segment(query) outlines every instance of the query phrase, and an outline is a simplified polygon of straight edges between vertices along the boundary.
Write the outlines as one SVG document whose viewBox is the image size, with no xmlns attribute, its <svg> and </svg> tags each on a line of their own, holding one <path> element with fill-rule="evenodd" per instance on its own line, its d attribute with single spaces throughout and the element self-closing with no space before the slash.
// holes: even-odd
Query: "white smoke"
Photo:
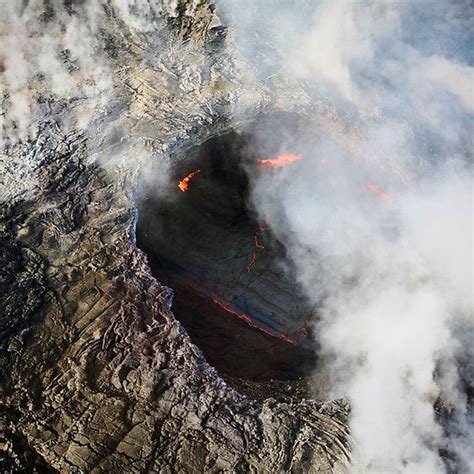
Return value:
<svg viewBox="0 0 474 474">
<path fill-rule="evenodd" d="M 341 116 L 352 117 L 343 127 L 330 122 L 325 131 L 311 126 L 300 135 L 304 159 L 275 173 L 263 173 L 254 179 L 252 202 L 262 216 L 269 213 L 274 233 L 286 246 L 304 290 L 318 308 L 323 321 L 315 327 L 323 358 L 329 366 L 332 396 L 348 396 L 352 407 L 351 428 L 359 449 L 354 455 L 354 470 L 365 472 L 473 472 L 472 454 L 473 436 L 472 415 L 461 383 L 473 383 L 463 353 L 469 348 L 473 324 L 472 230 L 473 208 L 472 173 L 473 69 L 468 49 L 474 11 L 472 4 L 445 2 L 323 2 L 319 3 L 282 1 L 243 5 L 228 1 L 221 4 L 235 30 L 236 46 L 250 63 L 265 49 L 272 52 L 272 64 L 252 64 L 292 78 L 296 87 L 302 83 L 319 100 L 332 102 Z M 449 423 L 436 414 L 434 404 L 452 409 Z M 288 124 L 281 120 L 268 129 L 270 135 L 280 128 L 282 137 Z M 322 137 L 317 143 L 306 141 L 311 132 Z M 279 142 L 280 151 L 291 144 Z M 379 196 L 376 190 L 382 190 L 390 196 Z M 255 147 L 269 146 L 264 141 Z"/>
<path fill-rule="evenodd" d="M 79 2 L 70 10 L 60 3 L 51 6 L 40 0 L 33 0 L 26 2 L 2 2 L 0 48 L 0 57 L 4 71 L 1 78 L 3 97 L 4 123 L 3 138 L 7 138 L 10 143 L 18 139 L 24 140 L 35 132 L 34 127 L 40 120 L 49 118 L 37 101 L 40 94 L 49 99 L 68 101 L 80 110 L 76 118 L 87 115 L 91 118 L 93 109 L 104 105 L 109 97 L 112 87 L 108 65 L 98 34 L 98 29 L 104 17 L 103 9 L 94 1 Z"/>
<path fill-rule="evenodd" d="M 36 153 L 27 152 L 27 142 L 37 142 L 40 125 L 50 120 L 60 124 L 62 129 L 76 128 L 85 130 L 93 120 L 102 114 L 111 95 L 113 86 L 109 66 L 99 34 L 99 27 L 105 16 L 103 9 L 98 3 L 90 0 L 82 2 L 70 2 L 69 9 L 64 2 L 45 2 L 41 0 L 24 1 L 2 1 L 0 13 L 0 62 L 3 72 L 0 77 L 2 118 L 0 133 L 1 173 L 5 175 L 0 188 L 0 201 L 15 198 L 31 198 L 38 186 L 37 174 L 41 163 Z"/>
<path fill-rule="evenodd" d="M 28 143 L 37 141 L 40 124 L 50 121 L 57 122 L 62 130 L 79 130 L 88 138 L 89 158 L 98 160 L 109 174 L 116 171 L 118 175 L 125 162 L 133 164 L 136 153 L 142 153 L 142 162 L 146 154 L 142 145 L 136 146 L 131 153 L 132 144 L 116 143 L 113 148 L 104 149 L 117 133 L 113 117 L 109 117 L 111 105 L 117 97 L 116 66 L 107 51 L 107 38 L 113 34 L 117 44 L 109 47 L 118 49 L 115 53 L 121 54 L 119 42 L 143 31 L 149 31 L 157 26 L 157 15 L 163 8 L 159 6 L 162 2 L 139 2 L 119 0 L 104 2 L 89 0 L 50 2 L 44 0 L 10 1 L 1 1 L 0 16 L 0 99 L 1 103 L 0 126 L 0 158 L 2 165 L 1 174 L 5 176 L 0 186 L 0 202 L 18 196 L 22 198 L 32 197 L 38 185 L 37 174 L 38 168 L 41 164 L 35 154 L 27 151 Z M 101 120 L 104 125 L 99 132 L 97 125 Z M 127 136 L 127 130 L 121 130 L 123 138 Z"/>
</svg>

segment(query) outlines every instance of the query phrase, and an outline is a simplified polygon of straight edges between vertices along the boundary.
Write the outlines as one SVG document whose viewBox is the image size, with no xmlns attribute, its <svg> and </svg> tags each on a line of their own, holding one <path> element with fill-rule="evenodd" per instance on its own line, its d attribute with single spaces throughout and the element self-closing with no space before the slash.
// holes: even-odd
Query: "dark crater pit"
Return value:
<svg viewBox="0 0 474 474">
<path fill-rule="evenodd" d="M 314 313 L 301 292 L 283 246 L 272 233 L 269 224 L 253 210 L 249 203 L 252 173 L 264 172 L 258 167 L 258 157 L 262 157 L 262 151 L 252 152 L 252 145 L 256 130 L 246 132 L 232 132 L 210 139 L 202 145 L 188 150 L 185 158 L 177 160 L 165 184 L 157 185 L 140 204 L 137 231 L 137 245 L 147 253 L 152 271 L 158 280 L 174 290 L 173 312 L 210 363 L 234 386 L 243 380 L 254 382 L 257 388 L 263 381 L 271 382 L 272 390 L 277 396 L 296 383 L 313 370 L 316 359 L 315 343 L 311 330 Z M 289 381 L 286 385 L 278 386 L 278 381 Z M 265 156 L 272 156 L 272 150 Z"/>
</svg>

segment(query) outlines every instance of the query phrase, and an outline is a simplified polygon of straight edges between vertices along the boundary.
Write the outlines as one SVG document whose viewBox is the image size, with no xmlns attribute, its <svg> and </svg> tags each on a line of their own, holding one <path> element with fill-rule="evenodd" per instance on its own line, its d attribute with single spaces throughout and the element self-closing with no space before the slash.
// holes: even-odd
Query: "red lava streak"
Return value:
<svg viewBox="0 0 474 474">
<path fill-rule="evenodd" d="M 302 155 L 297 155 L 289 153 L 287 154 L 279 154 L 276 158 L 272 159 L 261 159 L 257 160 L 260 167 L 263 168 L 280 168 L 286 166 L 291 163 L 302 159 Z"/>
<path fill-rule="evenodd" d="M 264 249 L 265 247 L 264 245 L 260 243 L 258 239 L 258 235 L 255 235 L 254 238 L 255 247 L 260 249 Z"/>
<path fill-rule="evenodd" d="M 250 317 L 246 314 L 238 312 L 227 306 L 218 299 L 212 298 L 214 303 L 227 313 L 242 320 L 246 323 L 251 327 L 263 333 L 272 337 L 277 338 L 292 345 L 296 345 L 295 341 L 288 336 L 284 334 L 275 333 L 268 330 L 262 328 L 255 324 Z"/>
<path fill-rule="evenodd" d="M 246 271 L 249 273 L 251 270 L 257 259 L 257 254 L 256 252 L 252 252 L 254 253 L 252 254 L 249 262 L 246 267 Z"/>
<path fill-rule="evenodd" d="M 178 185 L 179 189 L 183 192 L 186 192 L 188 189 L 190 180 L 194 178 L 195 176 L 201 172 L 200 168 L 197 170 L 190 173 L 180 181 L 179 181 Z"/>
<path fill-rule="evenodd" d="M 367 188 L 370 190 L 380 198 L 383 202 L 387 203 L 387 204 L 391 202 L 391 197 L 387 194 L 373 183 L 369 183 L 368 185 L 367 183 Z"/>
<path fill-rule="evenodd" d="M 265 249 L 265 247 L 259 240 L 259 233 L 264 232 L 268 230 L 266 227 L 260 226 L 258 230 L 256 232 L 254 236 L 254 243 L 255 249 L 251 256 L 250 260 L 246 267 L 247 274 L 251 271 L 253 266 L 256 262 L 258 255 L 258 249 Z"/>
</svg>

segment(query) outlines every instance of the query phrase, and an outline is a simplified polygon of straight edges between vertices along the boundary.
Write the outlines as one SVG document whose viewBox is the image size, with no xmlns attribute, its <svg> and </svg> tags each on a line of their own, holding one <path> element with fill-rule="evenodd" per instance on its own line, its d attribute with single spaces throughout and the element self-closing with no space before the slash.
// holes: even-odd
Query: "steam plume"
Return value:
<svg viewBox="0 0 474 474">
<path fill-rule="evenodd" d="M 466 397 L 465 384 L 472 386 L 472 375 L 466 356 L 472 335 L 472 160 L 473 66 L 468 47 L 473 16 L 473 4 L 445 2 L 323 2 L 319 4 L 284 1 L 243 5 L 228 1 L 221 5 L 233 25 L 237 50 L 255 67 L 257 76 L 281 75 L 296 89 L 302 85 L 314 100 L 333 103 L 334 113 L 326 120 L 315 114 L 300 137 L 289 140 L 305 152 L 298 165 L 254 178 L 253 206 L 263 215 L 271 209 L 273 231 L 285 244 L 303 287 L 324 320 L 314 329 L 321 345 L 322 361 L 329 366 L 331 384 L 329 396 L 348 396 L 352 407 L 351 428 L 358 445 L 353 468 L 365 472 L 473 472 L 472 457 L 468 447 L 473 445 L 472 412 Z M 267 137 L 257 137 L 256 147 L 290 147 L 290 143 L 271 142 L 270 136 L 285 136 L 285 120 L 272 121 Z M 259 59 L 265 49 L 273 60 L 266 63 Z M 321 158 L 329 164 L 320 167 Z"/>
</svg>

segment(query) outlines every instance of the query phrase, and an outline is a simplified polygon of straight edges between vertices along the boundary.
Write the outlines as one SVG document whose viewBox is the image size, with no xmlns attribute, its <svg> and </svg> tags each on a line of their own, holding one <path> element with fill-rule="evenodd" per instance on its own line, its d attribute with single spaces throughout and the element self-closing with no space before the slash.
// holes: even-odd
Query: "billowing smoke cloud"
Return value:
<svg viewBox="0 0 474 474">
<path fill-rule="evenodd" d="M 252 203 L 261 214 L 269 217 L 274 232 L 285 245 L 297 271 L 300 282 L 323 319 L 314 330 L 321 345 L 322 361 L 330 368 L 331 396 L 348 396 L 352 407 L 351 428 L 360 450 L 354 454 L 354 469 L 364 472 L 473 472 L 472 453 L 473 440 L 472 408 L 467 405 L 466 384 L 473 384 L 472 364 L 467 356 L 473 332 L 472 271 L 472 137 L 474 71 L 470 49 L 474 9 L 470 2 L 310 2 L 276 1 L 245 4 L 228 1 L 220 5 L 234 27 L 235 44 L 260 77 L 281 75 L 298 87 L 303 85 L 314 100 L 333 103 L 335 112 L 330 121 L 314 115 L 300 137 L 276 140 L 257 138 L 256 149 L 292 152 L 296 142 L 303 159 L 276 172 L 264 173 L 254 179 Z M 268 136 L 285 137 L 285 120 L 276 120 L 268 129 Z"/>
<path fill-rule="evenodd" d="M 43 104 L 48 100 L 67 101 L 70 107 L 82 110 L 75 115 L 78 120 L 82 117 L 87 120 L 86 115 L 91 116 L 91 109 L 105 104 L 111 89 L 110 75 L 107 60 L 103 52 L 98 35 L 98 29 L 104 17 L 103 9 L 95 2 L 87 1 L 52 4 L 39 0 L 24 2 L 4 2 L 0 19 L 1 27 L 0 55 L 3 71 L 2 75 L 4 114 L 4 124 L 3 137 L 11 141 L 25 138 L 35 132 L 30 128 L 42 119 L 49 118 Z M 40 95 L 44 100 L 38 101 Z"/>
<path fill-rule="evenodd" d="M 120 43 L 122 39 L 157 27 L 159 13 L 164 9 L 160 2 L 137 2 L 130 0 L 113 0 L 102 2 L 91 0 L 69 0 L 53 2 L 42 0 L 4 1 L 0 10 L 0 96 L 2 113 L 0 117 L 0 157 L 7 181 L 0 187 L 0 201 L 18 197 L 29 198 L 37 187 L 37 172 L 42 163 L 36 154 L 28 151 L 28 143 L 35 143 L 41 126 L 48 122 L 56 122 L 62 131 L 76 130 L 83 134 L 91 151 L 87 158 L 99 160 L 109 173 L 126 163 L 131 164 L 138 162 L 134 159 L 139 153 L 142 159 L 146 154 L 142 145 L 122 143 L 117 137 L 119 132 L 122 138 L 127 136 L 124 123 L 115 126 L 113 108 L 116 97 L 116 64 L 113 60 L 115 54 L 121 54 Z M 108 44 L 112 36 L 116 44 Z M 99 134 L 98 122 L 102 124 Z"/>
<path fill-rule="evenodd" d="M 30 197 L 37 187 L 37 172 L 42 163 L 37 153 L 32 153 L 21 147 L 30 142 L 35 143 L 42 123 L 55 121 L 63 129 L 75 128 L 85 130 L 92 121 L 105 107 L 112 91 L 112 84 L 108 61 L 98 35 L 99 27 L 104 18 L 103 8 L 96 2 L 47 2 L 40 0 L 3 2 L 0 17 L 0 63 L 3 71 L 0 78 L 2 111 L 0 127 L 0 151 L 5 174 L 9 181 L 4 183 L 0 191 L 0 200 Z"/>
</svg>

